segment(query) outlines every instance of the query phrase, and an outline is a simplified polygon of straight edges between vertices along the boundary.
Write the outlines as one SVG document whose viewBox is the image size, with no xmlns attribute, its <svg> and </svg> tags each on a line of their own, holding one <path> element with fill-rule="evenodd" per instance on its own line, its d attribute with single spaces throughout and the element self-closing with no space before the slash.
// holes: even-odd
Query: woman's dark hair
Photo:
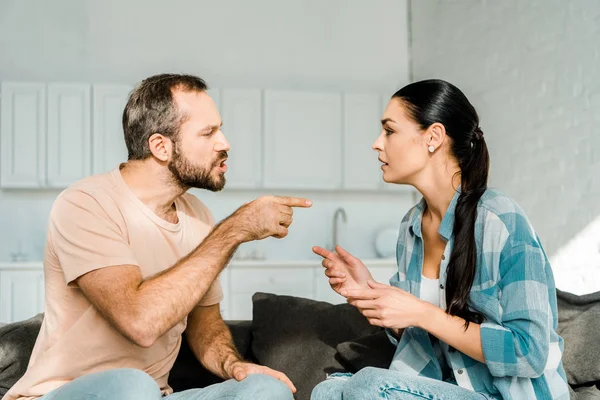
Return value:
<svg viewBox="0 0 600 400">
<path fill-rule="evenodd" d="M 466 97 L 456 86 L 442 80 L 424 80 L 407 85 L 395 93 L 392 98 L 400 100 L 407 111 L 409 117 L 424 131 L 434 123 L 443 124 L 450 139 L 451 152 L 458 162 L 461 173 L 461 191 L 456 205 L 453 230 L 454 240 L 452 253 L 448 264 L 446 284 L 446 301 L 448 314 L 458 316 L 466 320 L 465 329 L 468 328 L 469 322 L 481 323 L 484 318 L 482 314 L 470 308 L 468 301 L 476 270 L 477 255 L 474 229 L 477 215 L 477 204 L 487 187 L 489 164 L 489 156 L 486 144 L 480 127 L 478 114 Z"/>
</svg>

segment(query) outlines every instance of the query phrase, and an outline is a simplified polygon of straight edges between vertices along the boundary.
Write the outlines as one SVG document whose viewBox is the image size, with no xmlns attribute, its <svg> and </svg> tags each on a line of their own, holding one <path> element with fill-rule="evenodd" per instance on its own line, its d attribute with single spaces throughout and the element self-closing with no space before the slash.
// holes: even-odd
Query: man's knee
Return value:
<svg viewBox="0 0 600 400">
<path fill-rule="evenodd" d="M 58 400 L 80 398 L 94 398 L 118 400 L 143 400 L 160 399 L 161 395 L 160 389 L 154 379 L 141 370 L 128 368 L 113 369 L 82 376 L 48 394 L 47 398 L 51 400 Z"/>
<path fill-rule="evenodd" d="M 161 395 L 160 389 L 154 379 L 149 375 L 143 371 L 131 368 L 124 368 L 105 371 L 101 373 L 107 375 L 106 384 L 112 393 L 114 393 L 115 399 L 159 399 Z"/>
<path fill-rule="evenodd" d="M 290 388 L 283 382 L 271 376 L 264 374 L 250 374 L 243 380 L 244 386 L 240 397 L 245 400 L 255 400 L 259 399 L 263 400 L 293 400 L 293 395 Z"/>
<path fill-rule="evenodd" d="M 120 381 L 124 381 L 125 383 L 135 387 L 146 392 L 157 392 L 155 391 L 161 392 L 155 380 L 148 374 L 143 371 L 136 369 L 128 368 L 124 368 L 115 370 L 120 377 Z"/>
</svg>

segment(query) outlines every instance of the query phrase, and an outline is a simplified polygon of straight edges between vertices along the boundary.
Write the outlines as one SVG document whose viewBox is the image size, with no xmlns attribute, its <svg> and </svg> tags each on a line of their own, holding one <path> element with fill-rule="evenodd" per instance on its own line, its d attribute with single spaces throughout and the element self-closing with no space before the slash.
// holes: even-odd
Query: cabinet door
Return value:
<svg viewBox="0 0 600 400">
<path fill-rule="evenodd" d="M 344 101 L 343 179 L 344 189 L 357 190 L 375 190 L 380 189 L 382 180 L 381 164 L 378 160 L 377 152 L 372 149 L 372 145 L 379 135 L 381 128 L 381 97 L 376 94 L 345 94 Z"/>
<path fill-rule="evenodd" d="M 129 93 L 133 88 L 128 85 L 94 85 L 93 90 L 93 172 L 94 174 L 107 172 L 115 168 L 121 163 L 127 161 L 127 152 L 122 125 L 122 117 Z"/>
<path fill-rule="evenodd" d="M 341 94 L 331 93 L 276 91 L 265 91 L 265 122 L 264 187 L 271 188 L 307 189 L 339 189 L 342 182 L 341 154 L 341 127 L 342 123 L 341 102 Z"/>
<path fill-rule="evenodd" d="M 44 311 L 44 279 L 43 270 L 2 270 L 0 273 L 0 322 L 8 323 L 20 321 L 30 318 L 39 313 Z"/>
<path fill-rule="evenodd" d="M 66 187 L 78 180 L 88 176 L 91 172 L 91 140 L 90 99 L 90 86 L 86 84 L 49 84 L 48 89 L 48 128 L 47 147 L 48 151 L 47 170 L 47 183 L 48 187 L 62 188 Z"/>
<path fill-rule="evenodd" d="M 257 90 L 222 90 L 222 109 L 223 131 L 231 146 L 229 154 L 227 178 L 227 188 L 258 188 L 261 184 L 262 154 L 262 115 L 261 92 Z"/>
<path fill-rule="evenodd" d="M 0 183 L 3 188 L 36 188 L 45 186 L 46 168 L 46 89 L 44 84 L 32 83 L 20 83 L 4 82 L 2 86 L 1 106 L 0 141 L 1 170 Z"/>
</svg>

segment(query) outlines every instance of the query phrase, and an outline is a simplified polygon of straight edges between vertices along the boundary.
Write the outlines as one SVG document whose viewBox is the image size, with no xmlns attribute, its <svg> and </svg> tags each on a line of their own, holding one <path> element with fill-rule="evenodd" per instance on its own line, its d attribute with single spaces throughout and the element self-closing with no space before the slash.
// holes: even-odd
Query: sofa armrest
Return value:
<svg viewBox="0 0 600 400">
<path fill-rule="evenodd" d="M 0 328 L 0 398 L 19 380 L 26 371 L 33 348 L 41 327 L 43 315 L 39 314 L 27 320 L 5 325 Z"/>
</svg>

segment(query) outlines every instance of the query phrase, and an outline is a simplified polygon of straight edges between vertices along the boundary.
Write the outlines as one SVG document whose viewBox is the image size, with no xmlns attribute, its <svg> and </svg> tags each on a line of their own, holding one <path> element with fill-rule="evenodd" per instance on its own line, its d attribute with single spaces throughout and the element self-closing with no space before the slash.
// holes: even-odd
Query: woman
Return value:
<svg viewBox="0 0 600 400">
<path fill-rule="evenodd" d="M 390 369 L 366 368 L 355 374 L 334 374 L 315 388 L 312 394 L 312 400 L 385 398 L 394 399 L 569 399 L 569 394 L 562 362 L 563 340 L 557 333 L 557 312 L 555 287 L 551 268 L 538 238 L 524 213 L 515 202 L 497 190 L 487 189 L 489 155 L 477 113 L 463 93 L 452 84 L 439 80 L 428 80 L 410 84 L 394 94 L 386 108 L 382 121 L 382 132 L 373 145 L 382 163 L 383 178 L 386 182 L 413 185 L 424 198 L 408 212 L 401 223 L 397 248 L 398 273 L 390 280 L 391 286 L 376 283 L 363 263 L 338 246 L 334 253 L 316 246 L 312 250 L 324 258 L 322 263 L 331 286 L 366 317 L 372 325 L 384 327 L 390 339 L 397 347 Z"/>
</svg>

